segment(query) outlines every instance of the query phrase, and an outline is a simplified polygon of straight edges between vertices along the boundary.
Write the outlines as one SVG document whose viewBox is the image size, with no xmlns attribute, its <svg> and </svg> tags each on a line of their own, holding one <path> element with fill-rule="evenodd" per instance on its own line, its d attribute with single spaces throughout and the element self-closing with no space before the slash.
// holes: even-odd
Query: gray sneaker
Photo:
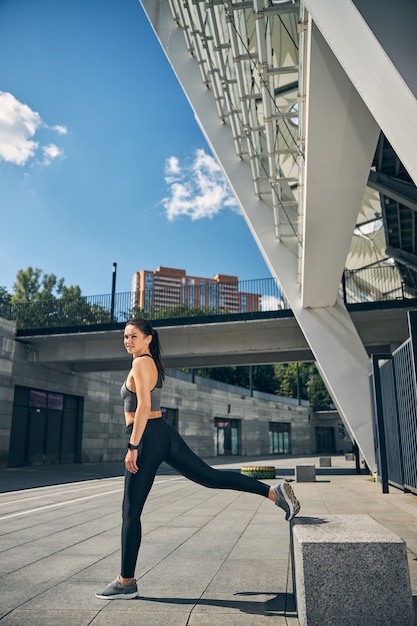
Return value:
<svg viewBox="0 0 417 626">
<path fill-rule="evenodd" d="M 134 580 L 127 586 L 120 582 L 120 577 L 118 576 L 115 580 L 106 587 L 102 593 L 97 593 L 95 594 L 97 598 L 105 600 L 126 600 L 135 598 L 138 596 L 138 592 L 136 580 Z"/>
<path fill-rule="evenodd" d="M 292 488 L 288 482 L 284 481 L 284 482 L 272 488 L 277 496 L 276 505 L 284 510 L 285 514 L 285 519 L 290 522 L 296 514 L 297 515 L 300 510 L 300 504 L 295 495 Z"/>
</svg>

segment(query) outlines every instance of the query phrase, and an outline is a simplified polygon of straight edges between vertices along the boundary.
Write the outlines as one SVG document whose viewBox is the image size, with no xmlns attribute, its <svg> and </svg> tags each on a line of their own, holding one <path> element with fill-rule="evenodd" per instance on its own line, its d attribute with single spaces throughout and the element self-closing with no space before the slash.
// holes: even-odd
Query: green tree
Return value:
<svg viewBox="0 0 417 626">
<path fill-rule="evenodd" d="M 50 300 L 61 295 L 64 284 L 64 278 L 59 279 L 53 274 L 44 274 L 42 270 L 38 268 L 33 268 L 30 266 L 25 270 L 22 269 L 17 272 L 16 279 L 13 285 L 14 293 L 11 298 L 11 302 L 29 302 Z"/>
<path fill-rule="evenodd" d="M 308 397 L 311 407 L 316 411 L 323 410 L 327 410 L 333 406 L 332 400 L 322 379 L 319 373 L 316 368 L 315 374 L 313 372 L 307 383 Z"/>
<path fill-rule="evenodd" d="M 194 369 L 194 373 L 195 375 L 219 381 L 230 385 L 246 387 L 248 386 L 248 377 L 242 372 L 243 368 L 232 366 L 222 367 L 200 368 Z"/>
<path fill-rule="evenodd" d="M 276 394 L 277 392 L 277 384 L 274 367 L 273 365 L 256 365 L 252 367 L 252 386 L 254 390 L 267 393 Z"/>
<path fill-rule="evenodd" d="M 55 319 L 56 325 L 69 326 L 67 325 L 75 326 L 89 324 L 108 323 L 110 320 L 110 311 L 100 303 L 90 301 L 90 299 L 83 296 L 82 295 L 80 286 L 68 286 L 62 285 L 61 292 L 61 297 L 55 301 Z"/>
<path fill-rule="evenodd" d="M 327 410 L 333 407 L 332 400 L 314 363 L 288 363 L 286 364 L 264 365 L 256 365 L 251 368 L 253 390 L 269 393 L 288 398 L 295 398 L 309 401 L 311 406 L 315 410 Z M 248 366 L 231 366 L 227 367 L 219 367 L 194 369 L 194 374 L 236 386 L 250 388 L 250 370 Z"/>
<path fill-rule="evenodd" d="M 0 317 L 4 317 L 8 319 L 10 314 L 10 310 L 11 294 L 9 294 L 6 288 L 1 286 L 0 287 Z"/>
<path fill-rule="evenodd" d="M 0 305 L 5 305 L 9 304 L 11 299 L 11 295 L 7 290 L 5 287 L 0 286 Z"/>
<path fill-rule="evenodd" d="M 276 364 L 274 367 L 277 386 L 277 394 L 284 397 L 297 398 L 307 400 L 307 391 L 306 386 L 308 378 L 308 364 L 288 363 L 290 364 Z"/>
<path fill-rule="evenodd" d="M 217 367 L 195 369 L 193 374 L 228 384 L 245 388 L 249 388 L 251 376 L 252 373 L 252 389 L 258 391 L 269 393 L 276 393 L 276 384 L 274 372 L 274 366 L 270 365 L 257 365 L 252 367 L 250 372 L 249 366 L 239 366 Z"/>
<path fill-rule="evenodd" d="M 64 278 L 57 278 L 55 274 L 47 274 L 38 268 L 29 267 L 25 270 L 19 270 L 13 287 L 14 292 L 10 299 L 13 307 L 13 314 L 17 322 L 18 328 L 43 328 L 63 326 L 76 326 L 85 324 L 106 323 L 110 321 L 110 311 L 103 304 L 92 302 L 90 298 L 83 297 L 79 286 L 66 286 Z"/>
<path fill-rule="evenodd" d="M 308 400 L 314 410 L 326 410 L 332 407 L 332 400 L 314 363 L 291 363 L 289 364 L 279 364 L 275 365 L 275 373 L 277 381 L 278 390 L 277 394 L 285 397 L 298 398 Z"/>
</svg>

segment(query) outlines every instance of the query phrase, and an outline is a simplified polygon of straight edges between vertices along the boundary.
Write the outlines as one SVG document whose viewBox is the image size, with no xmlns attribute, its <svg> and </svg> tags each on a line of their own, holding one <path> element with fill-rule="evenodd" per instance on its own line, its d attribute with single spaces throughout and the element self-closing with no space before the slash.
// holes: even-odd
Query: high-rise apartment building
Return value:
<svg viewBox="0 0 417 626">
<path fill-rule="evenodd" d="M 158 267 L 155 271 L 143 270 L 133 273 L 132 282 L 132 289 L 133 305 L 144 311 L 153 311 L 157 314 L 161 309 L 183 305 L 191 307 L 210 310 L 214 308 L 223 310 L 232 313 L 251 312 L 260 310 L 261 295 L 239 291 L 238 277 L 218 274 L 213 279 L 188 276 L 185 270 L 162 267 Z"/>
</svg>

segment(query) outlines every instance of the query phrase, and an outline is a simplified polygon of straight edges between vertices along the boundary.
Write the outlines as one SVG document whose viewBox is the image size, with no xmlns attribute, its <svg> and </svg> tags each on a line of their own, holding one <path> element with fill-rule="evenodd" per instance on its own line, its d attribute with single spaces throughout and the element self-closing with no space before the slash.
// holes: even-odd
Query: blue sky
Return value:
<svg viewBox="0 0 417 626">
<path fill-rule="evenodd" d="M 218 273 L 236 275 L 242 280 L 270 277 L 269 271 L 219 171 L 185 97 L 137 0 L 0 0 L 0 198 L 1 214 L 0 285 L 11 291 L 18 270 L 31 266 L 64 278 L 66 285 L 80 285 L 84 296 L 111 292 L 113 262 L 117 263 L 117 292 L 130 291 L 132 273 L 142 269 L 152 270 L 162 265 L 186 270 L 189 275 L 211 277 Z"/>
</svg>

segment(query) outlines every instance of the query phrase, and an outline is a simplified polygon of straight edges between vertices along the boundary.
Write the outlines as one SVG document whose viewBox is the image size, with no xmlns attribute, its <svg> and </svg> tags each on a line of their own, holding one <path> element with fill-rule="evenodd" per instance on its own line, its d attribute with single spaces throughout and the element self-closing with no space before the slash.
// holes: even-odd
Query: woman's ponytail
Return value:
<svg viewBox="0 0 417 626">
<path fill-rule="evenodd" d="M 165 377 L 165 369 L 162 360 L 161 353 L 161 349 L 158 332 L 152 327 L 152 339 L 149 346 L 151 354 L 154 360 L 156 366 L 160 375 L 164 379 Z"/>
<path fill-rule="evenodd" d="M 153 358 L 159 374 L 163 380 L 165 377 L 165 369 L 162 360 L 161 353 L 161 349 L 158 332 L 154 329 L 149 321 L 142 318 L 136 318 L 126 322 L 126 326 L 129 325 L 133 325 L 146 336 L 152 335 L 152 339 L 149 345 L 150 352 Z"/>
</svg>

